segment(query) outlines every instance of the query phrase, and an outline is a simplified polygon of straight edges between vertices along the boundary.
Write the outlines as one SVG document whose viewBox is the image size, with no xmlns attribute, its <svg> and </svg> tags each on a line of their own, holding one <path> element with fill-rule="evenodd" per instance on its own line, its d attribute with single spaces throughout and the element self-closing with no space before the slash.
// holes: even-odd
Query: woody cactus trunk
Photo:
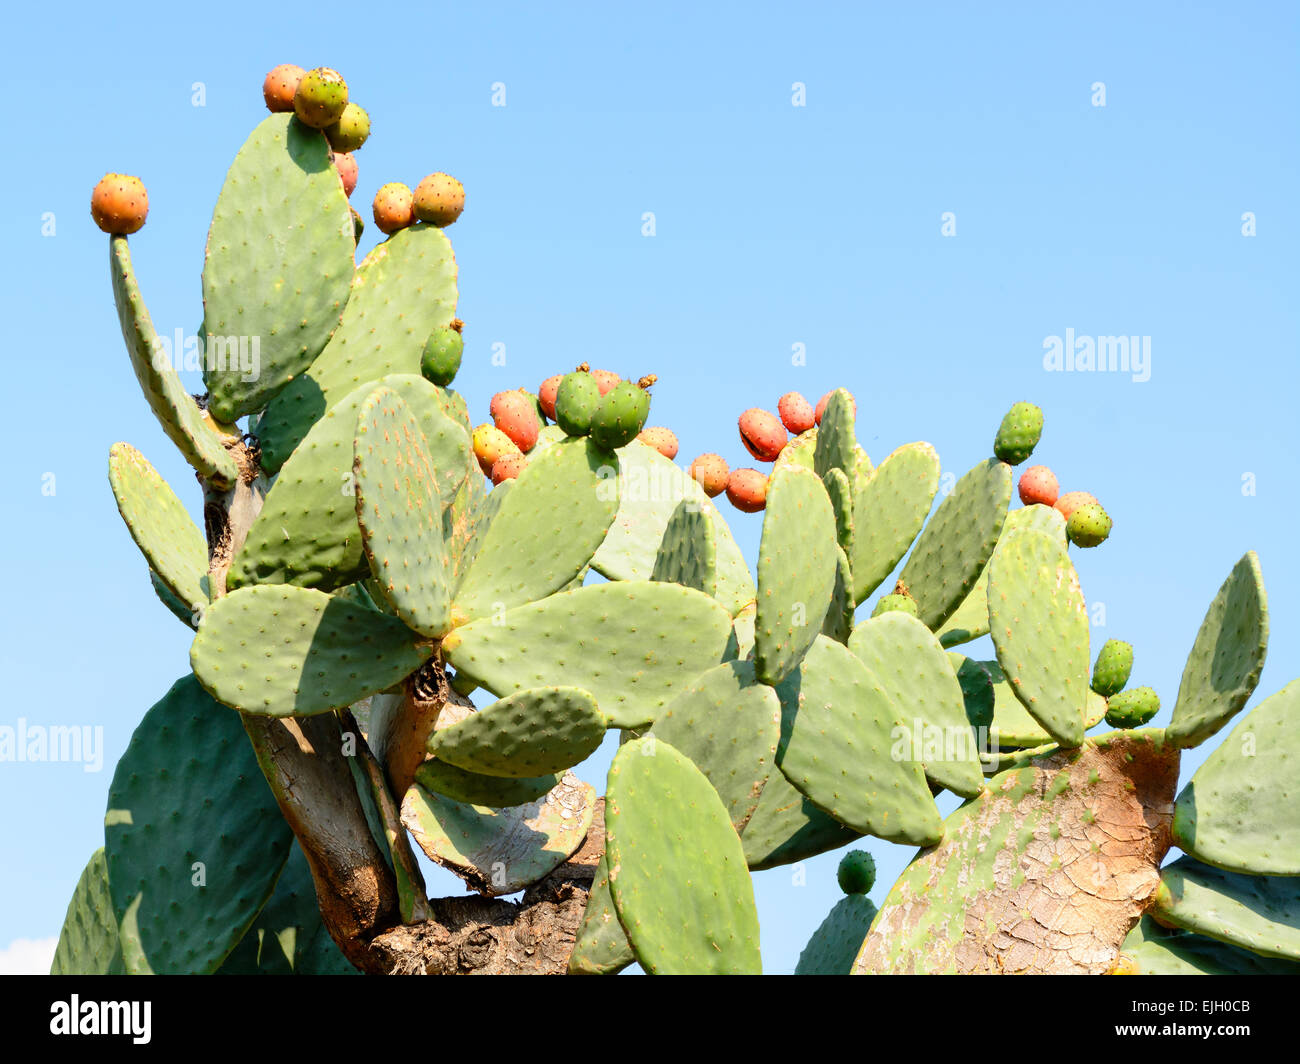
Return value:
<svg viewBox="0 0 1300 1064">
<path fill-rule="evenodd" d="M 1243 709 L 1260 675 L 1267 641 L 1267 606 L 1257 558 L 1247 553 L 1227 577 L 1191 649 L 1170 726 L 1090 733 L 1122 698 L 1128 671 L 1109 646 L 1090 685 L 1090 630 L 1061 512 L 1046 504 L 1011 510 L 1012 467 L 998 456 L 976 464 L 933 509 L 941 466 L 929 444 L 909 442 L 875 465 L 855 440 L 855 403 L 842 389 L 826 401 L 819 422 L 781 447 L 766 484 L 758 564 L 748 567 L 719 509 L 681 466 L 635 438 L 645 413 L 630 399 L 597 431 L 604 391 L 577 386 L 558 427 L 542 411 L 527 459 L 488 491 L 464 398 L 448 386 L 459 362 L 458 275 L 448 234 L 435 223 L 401 224 L 356 266 L 354 220 L 325 134 L 282 112 L 258 124 L 231 167 L 212 219 L 203 275 L 206 398 L 189 397 L 159 346 L 121 231 L 109 236 L 109 269 L 129 359 L 152 411 L 196 472 L 203 494 L 204 529 L 136 448 L 117 443 L 108 462 L 114 496 L 160 601 L 194 632 L 188 671 L 144 715 L 112 778 L 103 841 L 77 885 L 54 964 L 55 973 L 614 973 L 637 961 L 649 973 L 761 971 L 752 875 L 869 837 L 919 851 L 877 908 L 856 887 L 827 917 L 800 960 L 801 973 L 1288 971 L 1300 960 L 1300 832 L 1292 769 L 1300 755 L 1300 682 L 1259 703 L 1176 795 L 1180 751 L 1215 736 Z M 601 796 L 573 773 L 613 729 L 623 736 Z M 429 900 L 411 842 L 470 888 L 460 897 Z M 999 434 L 998 454 L 1023 462 L 1041 430 L 1012 419 Z M 891 596 L 868 618 L 857 610 L 906 559 Z M 990 634 L 996 660 L 978 661 L 952 649 Z M 965 801 L 945 820 L 934 799 L 946 789 Z M 256 373 L 238 356 L 240 338 L 257 338 Z"/>
</svg>

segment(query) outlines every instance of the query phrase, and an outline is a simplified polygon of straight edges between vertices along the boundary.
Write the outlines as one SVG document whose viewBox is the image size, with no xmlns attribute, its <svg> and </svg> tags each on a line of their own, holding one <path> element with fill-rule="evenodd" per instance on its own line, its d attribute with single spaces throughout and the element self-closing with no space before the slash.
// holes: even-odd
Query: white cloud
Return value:
<svg viewBox="0 0 1300 1064">
<path fill-rule="evenodd" d="M 29 974 L 48 974 L 58 942 L 58 937 L 38 940 L 26 939 L 16 939 L 0 951 L 0 975 Z"/>
</svg>

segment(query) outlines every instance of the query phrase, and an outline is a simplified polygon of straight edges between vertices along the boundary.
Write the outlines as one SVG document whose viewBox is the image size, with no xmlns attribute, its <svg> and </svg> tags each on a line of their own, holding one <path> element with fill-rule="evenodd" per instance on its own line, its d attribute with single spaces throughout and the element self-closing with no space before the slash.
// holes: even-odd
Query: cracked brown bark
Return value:
<svg viewBox="0 0 1300 1064">
<path fill-rule="evenodd" d="M 283 816 L 302 847 L 312 873 L 324 925 L 347 958 L 363 972 L 374 974 L 555 974 L 564 973 L 604 844 L 602 805 L 582 848 L 565 864 L 528 889 L 519 903 L 473 895 L 428 901 L 429 919 L 407 926 L 401 922 L 396 881 L 368 825 L 346 757 L 342 725 L 336 713 L 302 718 L 272 718 L 241 714 L 246 731 Z M 227 490 L 204 482 L 204 517 L 209 549 L 209 582 L 213 600 L 225 595 L 228 570 L 261 506 L 263 490 L 255 455 L 237 438 L 226 443 L 241 470 L 238 482 Z M 408 681 L 391 738 L 393 758 L 389 773 L 408 784 L 444 700 L 463 702 L 442 683 L 432 689 L 417 676 Z"/>
</svg>

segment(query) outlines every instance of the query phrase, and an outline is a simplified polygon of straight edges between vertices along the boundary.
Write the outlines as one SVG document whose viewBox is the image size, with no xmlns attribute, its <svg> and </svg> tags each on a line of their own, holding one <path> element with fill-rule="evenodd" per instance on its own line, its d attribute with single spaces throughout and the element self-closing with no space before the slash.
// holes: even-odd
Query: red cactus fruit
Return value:
<svg viewBox="0 0 1300 1064">
<path fill-rule="evenodd" d="M 689 475 L 700 484 L 707 496 L 714 498 L 726 489 L 729 475 L 728 463 L 720 456 L 714 453 L 704 453 L 693 460 L 688 469 Z"/>
<path fill-rule="evenodd" d="M 555 404 L 560 384 L 565 374 L 558 374 L 544 380 L 539 388 L 538 398 L 546 417 L 552 421 L 556 421 Z"/>
<path fill-rule="evenodd" d="M 346 197 L 350 197 L 355 189 L 358 178 L 358 166 L 354 155 L 348 152 L 335 152 L 332 157 L 339 174 Z"/>
<path fill-rule="evenodd" d="M 814 427 L 817 421 L 813 406 L 800 392 L 792 391 L 782 396 L 778 402 L 778 412 L 785 427 L 791 434 L 798 435 Z"/>
<path fill-rule="evenodd" d="M 374 219 L 378 228 L 386 234 L 391 234 L 403 228 L 411 225 L 414 221 L 412 191 L 403 183 L 393 182 L 384 185 L 377 191 L 372 207 Z"/>
<path fill-rule="evenodd" d="M 637 438 L 670 460 L 675 458 L 679 449 L 679 442 L 675 434 L 668 428 L 659 426 L 645 427 Z"/>
<path fill-rule="evenodd" d="M 826 407 L 832 394 L 834 394 L 835 388 L 820 399 L 815 409 L 814 418 L 816 423 L 820 424 Z M 853 415 L 856 419 L 856 399 L 851 395 Z"/>
<path fill-rule="evenodd" d="M 528 461 L 523 454 L 508 452 L 501 455 L 493 464 L 489 475 L 494 484 L 498 485 L 508 480 L 517 478 Z"/>
<path fill-rule="evenodd" d="M 460 181 L 448 174 L 438 172 L 426 176 L 417 185 L 414 195 L 414 213 L 419 220 L 440 227 L 445 227 L 455 222 L 462 213 L 465 203 L 465 191 Z"/>
<path fill-rule="evenodd" d="M 743 512 L 751 513 L 763 510 L 765 505 L 768 477 L 757 469 L 741 468 L 731 472 L 726 485 L 726 493 L 729 500 L 735 507 Z"/>
<path fill-rule="evenodd" d="M 741 439 L 746 448 L 753 457 L 761 461 L 772 462 L 779 456 L 787 441 L 787 434 L 780 420 L 768 411 L 752 407 L 741 415 L 738 422 Z"/>
<path fill-rule="evenodd" d="M 1059 485 L 1056 475 L 1047 467 L 1040 464 L 1026 469 L 1021 475 L 1018 484 L 1018 493 L 1021 500 L 1026 506 L 1036 504 L 1055 506 L 1059 496 Z"/>
<path fill-rule="evenodd" d="M 490 403 L 490 413 L 497 428 L 506 434 L 521 451 L 526 453 L 534 447 L 541 429 L 533 396 L 521 389 L 496 393 Z"/>
<path fill-rule="evenodd" d="M 1060 496 L 1054 503 L 1055 508 L 1060 512 L 1067 522 L 1076 509 L 1085 504 L 1095 504 L 1099 502 L 1091 493 L 1080 491 L 1073 491 Z"/>
<path fill-rule="evenodd" d="M 266 76 L 263 87 L 263 94 L 265 103 L 271 113 L 290 112 L 294 111 L 294 97 L 300 81 L 306 72 L 302 67 L 292 64 L 281 64 L 272 69 Z"/>
<path fill-rule="evenodd" d="M 601 396 L 603 397 L 617 385 L 621 381 L 621 377 L 611 371 L 597 369 L 589 371 L 596 382 Z"/>
<path fill-rule="evenodd" d="M 495 463 L 502 455 L 510 453 L 521 453 L 515 443 L 501 430 L 490 424 L 484 423 L 475 428 L 472 437 L 472 445 L 475 456 L 484 474 L 490 476 Z"/>
<path fill-rule="evenodd" d="M 136 232 L 144 225 L 148 211 L 148 197 L 144 186 L 138 177 L 114 173 L 105 175 L 93 189 L 91 203 L 91 212 L 96 225 L 104 232 L 116 235 L 128 235 Z"/>
</svg>

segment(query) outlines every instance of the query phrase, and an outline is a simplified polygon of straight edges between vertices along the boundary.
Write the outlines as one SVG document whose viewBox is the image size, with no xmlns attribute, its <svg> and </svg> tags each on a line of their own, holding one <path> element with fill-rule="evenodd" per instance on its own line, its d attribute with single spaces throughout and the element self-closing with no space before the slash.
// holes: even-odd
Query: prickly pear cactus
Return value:
<svg viewBox="0 0 1300 1064">
<path fill-rule="evenodd" d="M 1070 554 L 1107 538 L 1069 533 L 1071 515 L 1099 505 L 1086 491 L 1063 494 L 1045 465 L 1027 470 L 1012 510 L 1013 471 L 1041 442 L 1044 412 L 1021 402 L 1000 422 L 994 448 L 935 502 L 942 465 L 929 443 L 902 443 L 875 467 L 855 436 L 868 409 L 839 387 L 815 405 L 796 392 L 740 416 L 737 458 L 771 466 L 733 470 L 720 455 L 678 465 L 675 433 L 646 423 L 657 379 L 580 366 L 492 397 L 464 397 L 451 387 L 469 347 L 456 312 L 459 276 L 447 230 L 462 214 L 380 192 L 373 215 L 385 238 L 356 265 L 352 193 L 363 134 L 323 121 L 319 84 L 270 78 L 265 117 L 236 156 L 214 211 L 202 280 L 208 396 L 192 399 L 162 359 L 120 221 L 97 209 L 109 237 L 110 278 L 130 362 L 149 407 L 199 477 L 204 529 L 144 456 L 124 442 L 110 450 L 111 490 L 160 601 L 194 631 L 187 673 L 146 712 L 112 779 L 103 840 L 74 890 L 53 970 L 66 973 L 618 972 L 637 962 L 646 973 L 758 973 L 764 969 L 751 873 L 868 840 L 920 849 L 900 879 L 871 902 L 875 862 L 858 850 L 840 868 L 846 896 L 818 924 L 797 973 L 1282 971 L 1300 962 L 1300 822 L 1292 769 L 1300 758 L 1300 680 L 1247 713 L 1177 795 L 1179 754 L 1224 730 L 1250 701 L 1267 650 L 1268 614 L 1259 559 L 1248 553 L 1230 573 L 1195 637 L 1167 728 L 1147 726 L 1160 701 L 1148 686 L 1126 691 L 1134 648 L 1111 640 L 1092 663 L 1084 590 Z M 428 898 L 418 854 L 463 880 L 466 897 Z M 723 494 L 759 535 L 751 566 L 719 507 Z M 583 780 L 599 750 L 616 751 L 606 780 Z M 328 70 L 330 94 L 360 116 L 338 72 Z M 963 801 L 946 819 L 935 801 L 946 790 Z M 439 171 L 418 188 L 460 186 Z M 1103 716 L 1125 730 L 1097 735 Z M 255 375 L 237 356 L 258 352 Z"/>
</svg>

